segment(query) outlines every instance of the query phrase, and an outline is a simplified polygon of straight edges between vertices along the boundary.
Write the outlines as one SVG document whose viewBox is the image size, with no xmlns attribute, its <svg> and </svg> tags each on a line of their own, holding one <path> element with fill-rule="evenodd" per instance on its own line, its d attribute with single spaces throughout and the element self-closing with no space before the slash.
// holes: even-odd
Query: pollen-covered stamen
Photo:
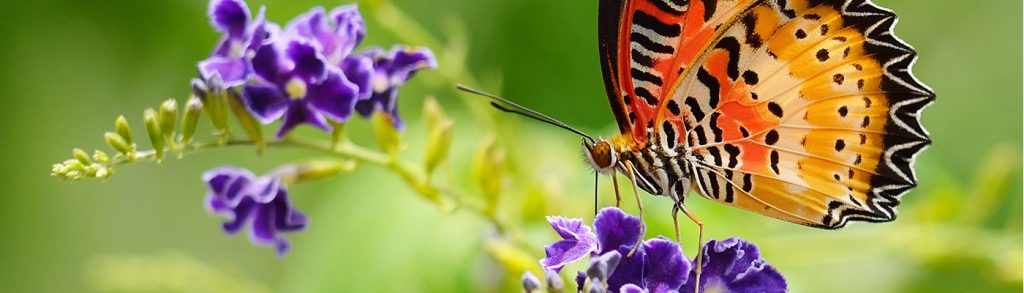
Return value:
<svg viewBox="0 0 1024 293">
<path fill-rule="evenodd" d="M 296 100 L 302 99 L 306 96 L 307 92 L 307 86 L 305 82 L 298 78 L 291 78 L 286 85 L 285 91 L 291 99 Z"/>
</svg>

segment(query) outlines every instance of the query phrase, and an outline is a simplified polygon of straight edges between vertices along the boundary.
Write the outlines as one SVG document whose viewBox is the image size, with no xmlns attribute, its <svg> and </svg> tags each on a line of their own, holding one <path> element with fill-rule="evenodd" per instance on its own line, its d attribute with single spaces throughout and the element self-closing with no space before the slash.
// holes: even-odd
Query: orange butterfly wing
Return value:
<svg viewBox="0 0 1024 293">
<path fill-rule="evenodd" d="M 891 34 L 896 15 L 865 0 L 723 1 L 683 1 L 628 1 L 617 6 L 602 2 L 601 24 L 602 62 L 613 111 L 623 133 L 629 131 L 638 146 L 645 146 L 651 137 L 665 149 L 676 149 L 687 154 L 694 188 L 705 197 L 782 220 L 822 228 L 838 228 L 853 220 L 880 222 L 894 220 L 900 197 L 918 183 L 913 170 L 914 159 L 931 141 L 918 119 L 921 110 L 935 99 L 933 92 L 909 73 L 917 52 Z M 606 14 L 618 13 L 616 44 L 605 44 L 611 34 Z M 668 38 L 674 30 L 664 28 L 679 25 L 680 37 Z M 679 14 L 666 13 L 665 7 L 686 8 Z M 716 8 L 709 16 L 705 6 Z"/>
<path fill-rule="evenodd" d="M 864 0 L 834 1 L 807 1 L 799 0 L 757 4 L 736 17 L 732 25 L 717 38 L 686 77 L 680 80 L 671 100 L 686 104 L 690 113 L 708 113 L 699 119 L 688 116 L 686 136 L 679 137 L 681 144 L 689 145 L 697 159 L 693 160 L 697 188 L 705 196 L 749 210 L 792 222 L 823 228 L 838 228 L 853 220 L 880 222 L 894 220 L 899 198 L 917 184 L 913 169 L 914 159 L 931 141 L 918 119 L 919 112 L 934 100 L 934 93 L 909 73 L 917 52 L 890 33 L 897 17 L 892 13 Z M 693 104 L 692 97 L 710 97 Z"/>
<path fill-rule="evenodd" d="M 648 135 L 673 84 L 712 38 L 719 27 L 740 9 L 754 0 L 726 1 L 694 0 L 601 0 L 599 15 L 599 40 L 602 66 L 609 103 L 622 133 L 630 133 L 636 147 L 641 148 L 647 144 Z"/>
</svg>

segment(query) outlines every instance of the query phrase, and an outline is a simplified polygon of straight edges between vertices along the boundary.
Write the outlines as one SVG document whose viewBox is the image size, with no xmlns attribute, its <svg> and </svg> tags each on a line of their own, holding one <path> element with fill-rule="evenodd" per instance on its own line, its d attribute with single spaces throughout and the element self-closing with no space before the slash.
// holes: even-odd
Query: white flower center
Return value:
<svg viewBox="0 0 1024 293">
<path fill-rule="evenodd" d="M 242 57 L 246 50 L 245 42 L 233 41 L 230 43 L 230 47 L 229 56 L 233 58 L 237 58 Z"/>
<path fill-rule="evenodd" d="M 387 90 L 389 86 L 389 76 L 382 72 L 376 72 L 372 80 L 372 85 L 373 91 L 379 93 L 383 92 Z"/>
<path fill-rule="evenodd" d="M 305 97 L 307 93 L 307 87 L 305 83 L 298 78 L 292 78 L 286 85 L 285 90 L 289 97 L 295 100 L 301 99 Z"/>
</svg>

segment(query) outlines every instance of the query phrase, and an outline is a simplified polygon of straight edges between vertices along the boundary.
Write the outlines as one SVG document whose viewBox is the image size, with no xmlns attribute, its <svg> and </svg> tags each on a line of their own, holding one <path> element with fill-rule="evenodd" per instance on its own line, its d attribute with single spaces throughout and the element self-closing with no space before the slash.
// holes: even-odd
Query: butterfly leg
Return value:
<svg viewBox="0 0 1024 293">
<path fill-rule="evenodd" d="M 702 268 L 704 251 L 703 246 L 704 223 L 689 211 L 681 202 L 677 202 L 675 211 L 681 211 L 695 223 L 699 227 L 698 238 L 698 249 L 696 260 L 697 261 L 695 272 L 696 280 L 695 293 L 699 293 L 700 284 L 700 280 Z M 677 235 L 678 238 L 678 222 L 677 224 Z M 673 213 L 673 218 L 675 218 L 675 213 Z"/>
<path fill-rule="evenodd" d="M 626 168 L 628 172 L 631 183 L 633 190 L 633 192 L 637 202 L 639 212 L 639 216 L 643 221 L 644 213 L 644 209 L 642 201 L 637 188 L 636 180 L 633 169 L 634 167 L 631 162 L 626 162 Z M 645 230 L 641 229 L 636 245 L 632 248 L 627 257 L 631 257 L 636 251 L 639 247 L 643 240 L 644 235 L 644 231 Z"/>
<path fill-rule="evenodd" d="M 681 210 L 682 202 L 677 201 L 673 206 L 672 211 L 672 217 L 674 225 L 675 238 L 676 242 L 680 244 L 681 246 L 681 239 L 678 218 L 678 214 Z"/>
</svg>

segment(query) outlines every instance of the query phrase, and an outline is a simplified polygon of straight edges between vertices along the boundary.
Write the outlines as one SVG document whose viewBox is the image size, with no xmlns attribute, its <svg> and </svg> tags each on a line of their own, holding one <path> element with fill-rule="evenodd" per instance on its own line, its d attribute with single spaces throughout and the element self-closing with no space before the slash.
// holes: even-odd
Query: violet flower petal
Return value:
<svg viewBox="0 0 1024 293">
<path fill-rule="evenodd" d="M 213 57 L 202 61 L 197 65 L 202 77 L 210 77 L 216 74 L 220 75 L 226 87 L 232 87 L 240 85 L 243 83 L 249 71 L 249 65 L 243 58 Z"/>
<path fill-rule="evenodd" d="M 357 99 L 358 89 L 355 85 L 345 79 L 341 72 L 331 72 L 328 76 L 322 83 L 313 85 L 308 88 L 308 93 L 306 99 L 311 107 L 331 119 L 340 122 L 346 121 L 352 114 Z"/>
<path fill-rule="evenodd" d="M 643 282 L 645 287 L 652 292 L 659 293 L 669 292 L 676 290 L 685 283 L 692 266 L 688 259 L 684 258 L 682 250 L 678 244 L 670 240 L 659 237 L 645 241 L 644 246 L 644 250 L 647 254 L 647 260 L 644 271 Z"/>
<path fill-rule="evenodd" d="M 622 285 L 632 283 L 636 284 L 642 282 L 646 267 L 645 265 L 648 260 L 647 253 L 642 245 L 630 257 L 629 254 L 633 247 L 632 245 L 622 245 L 617 250 L 622 256 L 621 260 L 616 268 L 612 273 L 608 280 L 608 285 L 607 289 L 612 292 L 618 291 Z"/>
<path fill-rule="evenodd" d="M 340 67 L 347 79 L 354 84 L 359 90 L 357 100 L 364 100 L 369 99 L 372 93 L 372 78 L 374 73 L 373 60 L 365 56 L 350 56 L 341 62 Z"/>
<path fill-rule="evenodd" d="M 767 263 L 760 255 L 756 245 L 737 238 L 731 238 L 721 241 L 712 240 L 705 244 L 703 252 L 704 256 L 702 273 L 700 281 L 701 291 L 713 288 L 729 292 L 786 292 L 787 284 L 782 275 Z M 686 292 L 693 291 L 696 270 L 692 270 L 688 282 L 682 286 L 681 291 Z"/>
<path fill-rule="evenodd" d="M 638 286 L 634 284 L 633 285 L 632 283 L 621 286 L 618 292 L 621 293 L 646 293 L 649 292 L 645 289 Z"/>
<path fill-rule="evenodd" d="M 546 257 L 539 261 L 545 269 L 559 272 L 564 265 L 581 259 L 597 249 L 597 243 L 596 236 L 591 232 L 591 228 L 583 224 L 581 219 L 571 219 L 560 217 L 547 217 L 548 221 L 554 229 L 563 239 L 551 245 L 545 246 Z"/>
<path fill-rule="evenodd" d="M 256 49 L 255 54 L 251 61 L 254 73 L 265 81 L 273 83 L 281 87 L 288 80 L 283 80 L 288 70 L 285 65 L 277 48 L 272 44 L 264 45 Z"/>
<path fill-rule="evenodd" d="M 318 112 L 310 108 L 306 102 L 299 100 L 293 100 L 287 110 L 284 116 L 284 121 L 275 136 L 280 139 L 288 132 L 302 123 L 307 123 L 329 132 L 332 128 L 327 122 L 324 116 Z"/>
<path fill-rule="evenodd" d="M 246 31 L 246 27 L 250 18 L 249 10 L 245 2 L 240 0 L 214 0 L 210 2 L 208 14 L 211 21 L 212 26 L 219 31 L 227 34 L 228 37 L 234 39 L 243 39 Z"/>
<path fill-rule="evenodd" d="M 249 111 L 262 123 L 267 124 L 280 118 L 286 111 L 291 101 L 278 87 L 268 84 L 254 84 L 246 85 L 243 89 L 242 98 Z"/>
<path fill-rule="evenodd" d="M 632 247 L 640 240 L 640 236 L 646 228 L 639 217 L 632 216 L 627 214 L 620 209 L 612 207 L 608 207 L 600 210 L 594 220 L 594 227 L 596 227 L 600 250 L 600 254 L 611 250 L 615 250 L 622 246 L 627 246 Z"/>
<path fill-rule="evenodd" d="M 308 83 L 318 83 L 323 80 L 327 73 L 325 64 L 314 45 L 305 41 L 294 40 L 288 43 L 286 54 L 294 65 L 292 75 L 300 78 Z"/>
</svg>

